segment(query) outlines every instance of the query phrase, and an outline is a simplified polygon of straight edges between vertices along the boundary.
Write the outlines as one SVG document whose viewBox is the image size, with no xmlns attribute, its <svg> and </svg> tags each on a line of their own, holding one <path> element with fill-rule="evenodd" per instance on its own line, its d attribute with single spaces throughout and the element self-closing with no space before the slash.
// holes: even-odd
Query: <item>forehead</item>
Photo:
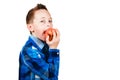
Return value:
<svg viewBox="0 0 120 80">
<path fill-rule="evenodd" d="M 50 14 L 47 10 L 43 9 L 39 9 L 41 10 L 37 10 L 34 15 L 34 18 L 37 18 L 35 19 L 40 18 L 51 18 L 51 15 Z"/>
</svg>

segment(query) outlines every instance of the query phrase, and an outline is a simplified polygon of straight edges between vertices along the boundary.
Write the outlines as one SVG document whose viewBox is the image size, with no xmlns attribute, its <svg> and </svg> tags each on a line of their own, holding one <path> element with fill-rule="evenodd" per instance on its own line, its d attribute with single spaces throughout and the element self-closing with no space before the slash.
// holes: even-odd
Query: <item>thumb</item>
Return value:
<svg viewBox="0 0 120 80">
<path fill-rule="evenodd" d="M 46 43 L 49 42 L 49 36 L 46 36 Z"/>
</svg>

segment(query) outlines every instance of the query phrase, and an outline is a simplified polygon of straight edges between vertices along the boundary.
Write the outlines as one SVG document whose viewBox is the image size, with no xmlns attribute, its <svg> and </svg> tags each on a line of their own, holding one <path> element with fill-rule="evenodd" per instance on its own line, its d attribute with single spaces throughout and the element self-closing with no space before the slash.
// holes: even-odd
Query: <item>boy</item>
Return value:
<svg viewBox="0 0 120 80">
<path fill-rule="evenodd" d="M 58 43 L 59 45 L 60 38 L 60 34 L 58 30 L 57 29 L 53 29 L 52 20 L 51 16 L 45 5 L 41 4 L 37 4 L 36 7 L 32 8 L 28 13 L 26 17 L 26 21 L 27 27 L 30 32 L 30 35 L 28 40 L 24 46 L 23 47 L 20 53 L 19 62 L 20 60 L 19 67 L 19 80 L 58 80 L 59 64 L 59 49 L 57 49 Z M 51 28 L 51 32 L 50 30 Z M 51 37 L 51 41 L 50 39 Z"/>
</svg>

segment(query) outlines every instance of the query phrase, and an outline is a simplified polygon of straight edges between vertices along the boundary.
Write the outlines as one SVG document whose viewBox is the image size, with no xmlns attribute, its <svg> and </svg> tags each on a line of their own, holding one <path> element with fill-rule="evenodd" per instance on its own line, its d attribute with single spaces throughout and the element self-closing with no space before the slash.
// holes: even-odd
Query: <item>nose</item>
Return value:
<svg viewBox="0 0 120 80">
<path fill-rule="evenodd" d="M 47 27 L 51 27 L 51 23 L 49 22 L 46 23 Z"/>
<path fill-rule="evenodd" d="M 47 23 L 47 27 L 50 27 L 50 23 Z"/>
</svg>

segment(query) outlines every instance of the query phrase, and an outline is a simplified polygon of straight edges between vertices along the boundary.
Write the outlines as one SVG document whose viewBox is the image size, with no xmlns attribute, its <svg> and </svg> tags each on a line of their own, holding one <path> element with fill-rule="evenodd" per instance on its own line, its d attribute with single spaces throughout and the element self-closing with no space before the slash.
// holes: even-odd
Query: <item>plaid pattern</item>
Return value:
<svg viewBox="0 0 120 80">
<path fill-rule="evenodd" d="M 19 80 L 58 80 L 59 64 L 59 50 L 57 49 L 49 49 L 49 46 L 44 42 L 31 35 L 25 45 L 20 53 L 19 62 Z"/>
</svg>

